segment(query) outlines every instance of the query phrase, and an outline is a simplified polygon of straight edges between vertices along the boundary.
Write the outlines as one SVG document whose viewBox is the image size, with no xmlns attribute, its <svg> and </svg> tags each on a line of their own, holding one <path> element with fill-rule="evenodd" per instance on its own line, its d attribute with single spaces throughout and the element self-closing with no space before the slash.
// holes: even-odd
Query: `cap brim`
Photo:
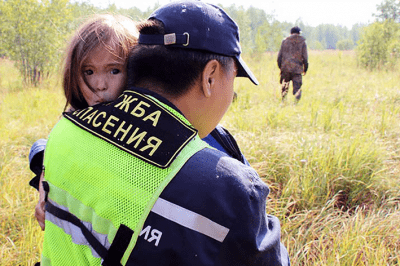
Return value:
<svg viewBox="0 0 400 266">
<path fill-rule="evenodd" d="M 255 85 L 259 85 L 259 83 L 255 76 L 254 75 L 246 64 L 239 55 L 236 58 L 240 66 L 239 65 L 238 73 L 237 77 L 248 77 Z"/>
</svg>

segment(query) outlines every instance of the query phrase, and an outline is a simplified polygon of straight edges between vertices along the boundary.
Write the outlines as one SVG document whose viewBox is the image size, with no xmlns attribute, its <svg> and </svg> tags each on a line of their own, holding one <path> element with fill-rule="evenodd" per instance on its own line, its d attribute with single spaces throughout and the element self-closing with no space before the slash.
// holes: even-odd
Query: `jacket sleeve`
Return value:
<svg viewBox="0 0 400 266">
<path fill-rule="evenodd" d="M 38 190 L 39 188 L 39 181 L 42 170 L 43 160 L 45 147 L 46 147 L 47 140 L 43 139 L 39 139 L 39 140 L 35 142 L 32 146 L 30 150 L 29 157 L 29 162 L 30 170 L 36 175 L 30 180 L 29 185 L 31 186 Z"/>
<path fill-rule="evenodd" d="M 218 126 L 210 133 L 210 136 L 216 140 L 220 146 L 215 145 L 214 146 L 212 141 L 209 141 L 210 137 L 209 137 L 203 140 L 207 142 L 207 143 L 221 151 L 225 152 L 233 158 L 237 159 L 238 160 L 247 165 L 250 165 L 243 154 L 242 153 L 235 139 L 230 133 L 229 131 L 220 125 L 216 125 Z"/>
<path fill-rule="evenodd" d="M 226 203 L 230 202 L 231 205 L 227 204 L 227 211 L 235 213 L 233 221 L 229 226 L 230 230 L 225 240 L 222 244 L 219 257 L 220 265 L 290 265 L 288 254 L 287 250 L 280 241 L 280 222 L 276 217 L 266 214 L 266 200 L 270 190 L 253 169 L 242 169 L 236 168 L 234 176 L 238 183 L 233 183 L 230 191 L 234 198 L 226 197 Z"/>
<path fill-rule="evenodd" d="M 308 55 L 307 46 L 305 42 L 304 43 L 304 44 L 302 48 L 303 66 L 304 64 L 304 72 L 307 72 L 308 68 Z"/>
</svg>

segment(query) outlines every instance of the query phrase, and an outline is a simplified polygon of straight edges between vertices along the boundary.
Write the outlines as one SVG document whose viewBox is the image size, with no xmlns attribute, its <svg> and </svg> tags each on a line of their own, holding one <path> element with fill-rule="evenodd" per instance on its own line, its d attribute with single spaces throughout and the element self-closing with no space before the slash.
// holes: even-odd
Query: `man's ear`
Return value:
<svg viewBox="0 0 400 266">
<path fill-rule="evenodd" d="M 216 60 L 210 60 L 206 65 L 203 70 L 201 77 L 202 89 L 203 93 L 207 98 L 211 96 L 213 92 L 214 86 L 218 77 L 219 72 L 221 67 L 220 63 Z"/>
</svg>

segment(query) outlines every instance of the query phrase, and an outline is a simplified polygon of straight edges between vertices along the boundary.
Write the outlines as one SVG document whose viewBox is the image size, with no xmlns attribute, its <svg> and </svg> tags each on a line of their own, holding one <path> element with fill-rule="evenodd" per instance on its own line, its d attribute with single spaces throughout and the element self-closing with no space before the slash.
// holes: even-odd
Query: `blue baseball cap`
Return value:
<svg viewBox="0 0 400 266">
<path fill-rule="evenodd" d="M 150 15 L 149 19 L 156 19 L 164 23 L 165 35 L 148 35 L 140 34 L 139 39 L 139 44 L 162 45 L 186 49 L 190 49 L 207 51 L 213 53 L 236 58 L 239 66 L 237 77 L 248 77 L 255 85 L 259 84 L 254 75 L 242 59 L 240 55 L 241 49 L 239 42 L 239 29 L 237 25 L 224 10 L 217 6 L 199 1 L 190 0 L 188 1 L 180 1 L 172 2 L 161 7 L 155 11 Z"/>
</svg>

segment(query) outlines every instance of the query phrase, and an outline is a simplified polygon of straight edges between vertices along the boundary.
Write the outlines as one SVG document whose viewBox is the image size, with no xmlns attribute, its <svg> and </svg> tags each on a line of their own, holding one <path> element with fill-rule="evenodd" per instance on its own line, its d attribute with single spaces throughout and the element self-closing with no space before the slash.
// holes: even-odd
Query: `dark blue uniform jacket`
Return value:
<svg viewBox="0 0 400 266">
<path fill-rule="evenodd" d="M 279 221 L 276 217 L 266 214 L 266 201 L 269 191 L 268 187 L 248 164 L 239 149 L 233 137 L 223 127 L 219 126 L 204 140 L 217 149 L 207 148 L 202 150 L 191 157 L 165 189 L 150 213 L 148 217 L 127 265 L 177 266 L 182 265 L 224 265 L 228 266 L 241 265 L 290 265 L 287 251 L 280 241 L 280 226 Z M 46 140 L 39 140 L 33 145 L 29 156 L 31 169 L 37 176 L 29 183 L 37 188 Z M 148 91 L 139 90 L 157 98 L 175 108 L 170 102 Z"/>
</svg>

